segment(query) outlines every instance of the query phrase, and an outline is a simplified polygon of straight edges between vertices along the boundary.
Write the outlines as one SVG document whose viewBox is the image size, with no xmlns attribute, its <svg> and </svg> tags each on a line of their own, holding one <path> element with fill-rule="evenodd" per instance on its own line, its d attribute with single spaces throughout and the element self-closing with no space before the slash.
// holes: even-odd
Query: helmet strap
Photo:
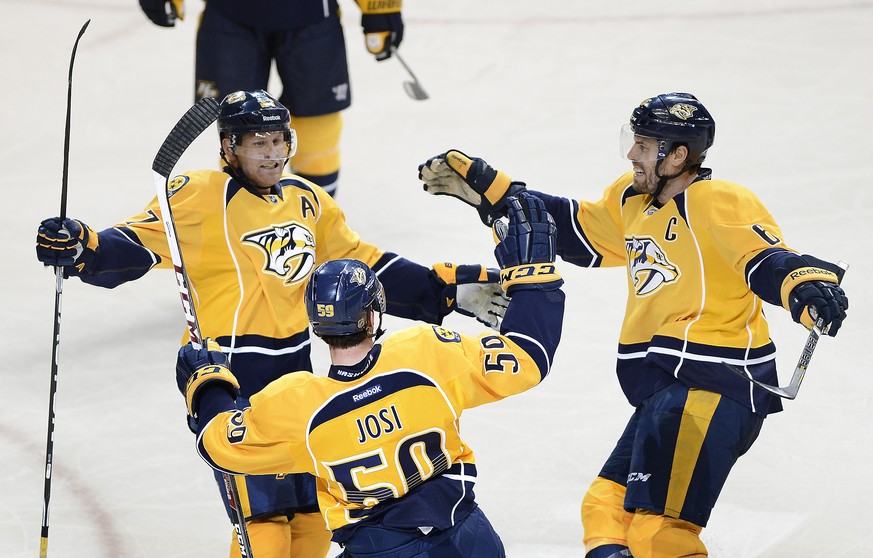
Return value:
<svg viewBox="0 0 873 558">
<path fill-rule="evenodd" d="M 374 342 L 378 340 L 381 336 L 385 334 L 386 331 L 380 326 L 382 326 L 383 312 L 374 310 L 372 311 L 378 315 L 378 323 L 375 331 L 372 336 L 371 336 Z"/>
</svg>

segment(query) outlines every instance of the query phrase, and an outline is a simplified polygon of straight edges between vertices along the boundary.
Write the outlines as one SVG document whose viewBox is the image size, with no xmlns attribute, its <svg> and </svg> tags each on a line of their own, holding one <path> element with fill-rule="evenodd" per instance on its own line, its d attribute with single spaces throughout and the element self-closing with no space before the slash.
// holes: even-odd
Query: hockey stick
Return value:
<svg viewBox="0 0 873 558">
<path fill-rule="evenodd" d="M 404 89 L 410 97 L 416 100 L 425 100 L 429 98 L 429 96 L 425 91 L 416 77 L 410 68 L 399 54 L 397 48 L 392 46 L 391 49 L 392 55 L 396 57 L 412 79 L 412 81 L 404 81 L 403 83 Z"/>
<path fill-rule="evenodd" d="M 203 98 L 190 108 L 181 118 L 164 141 L 155 158 L 152 167 L 154 180 L 166 235 L 190 338 L 194 347 L 200 349 L 203 344 L 201 333 L 190 291 L 187 273 L 184 264 L 169 201 L 171 195 L 169 181 L 172 169 L 192 142 L 219 117 L 219 104 L 214 98 Z M 240 499 L 235 477 L 226 473 L 222 473 L 227 498 L 234 515 L 233 523 L 242 558 L 252 558 L 252 552 L 244 515 L 240 505 Z"/>
<path fill-rule="evenodd" d="M 57 389 L 59 339 L 61 318 L 61 304 L 64 273 L 63 266 L 55 266 L 56 283 L 54 311 L 54 321 L 52 339 L 52 355 L 47 434 L 44 489 L 44 496 L 40 545 L 40 558 L 45 558 L 47 554 L 49 523 L 49 511 L 53 458 L 53 439 L 55 414 L 54 406 Z M 71 54 L 69 71 L 62 176 L 62 186 L 60 206 L 60 223 L 64 221 L 66 214 L 70 136 L 73 67 L 77 49 L 79 42 L 90 22 L 89 18 L 81 28 L 75 41 Z"/>
<path fill-rule="evenodd" d="M 791 400 L 795 399 L 804 378 L 814 351 L 821 336 L 827 333 L 827 328 L 824 327 L 823 318 L 819 317 L 813 308 L 810 308 L 810 313 L 815 322 L 808 336 L 789 384 L 781 387 L 767 384 L 755 379 L 742 370 L 725 362 L 721 362 L 729 369 L 762 388 L 780 397 Z M 838 264 L 842 271 L 837 275 L 840 282 L 848 268 L 848 264 L 841 260 Z"/>
</svg>

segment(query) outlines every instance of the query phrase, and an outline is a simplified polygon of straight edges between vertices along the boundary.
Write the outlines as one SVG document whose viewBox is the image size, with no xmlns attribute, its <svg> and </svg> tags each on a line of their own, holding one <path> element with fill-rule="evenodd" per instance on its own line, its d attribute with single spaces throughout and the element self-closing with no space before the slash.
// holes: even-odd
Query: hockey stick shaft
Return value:
<svg viewBox="0 0 873 558">
<path fill-rule="evenodd" d="M 755 379 L 749 374 L 727 363 L 722 363 L 727 367 L 761 388 L 782 398 L 792 400 L 796 398 L 808 368 L 809 364 L 821 335 L 828 333 L 822 317 L 814 316 L 815 322 L 807 338 L 789 384 L 785 386 L 778 386 L 770 385 Z M 840 260 L 837 264 L 842 271 L 838 275 L 838 281 L 841 282 L 848 268 L 848 263 Z"/>
<path fill-rule="evenodd" d="M 48 547 L 49 518 L 53 457 L 53 440 L 55 417 L 55 399 L 57 388 L 59 339 L 61 319 L 61 306 L 64 272 L 62 266 L 56 266 L 55 271 L 56 280 L 52 342 L 52 353 L 46 449 L 43 509 L 40 542 L 40 558 L 46 558 Z M 60 219 L 62 223 L 66 215 L 70 136 L 73 68 L 77 49 L 79 42 L 90 22 L 90 18 L 84 24 L 79 31 L 72 50 L 69 69 L 63 159 L 61 196 L 60 207 Z"/>
<path fill-rule="evenodd" d="M 170 204 L 169 181 L 173 168 L 184 152 L 197 137 L 217 119 L 219 112 L 219 106 L 215 99 L 205 98 L 199 101 L 184 114 L 167 137 L 155 157 L 152 168 L 156 191 L 181 300 L 187 323 L 188 332 L 193 345 L 197 348 L 203 347 L 203 341 L 177 234 Z M 246 526 L 244 513 L 241 508 L 239 493 L 234 475 L 222 473 L 228 501 L 234 515 L 233 523 L 242 558 L 252 558 L 251 545 Z"/>
<path fill-rule="evenodd" d="M 409 66 L 399 54 L 397 48 L 392 46 L 391 51 L 392 55 L 397 58 L 397 59 L 412 79 L 412 82 L 404 82 L 404 88 L 409 96 L 416 100 L 424 100 L 429 98 L 429 96 L 423 88 Z"/>
</svg>

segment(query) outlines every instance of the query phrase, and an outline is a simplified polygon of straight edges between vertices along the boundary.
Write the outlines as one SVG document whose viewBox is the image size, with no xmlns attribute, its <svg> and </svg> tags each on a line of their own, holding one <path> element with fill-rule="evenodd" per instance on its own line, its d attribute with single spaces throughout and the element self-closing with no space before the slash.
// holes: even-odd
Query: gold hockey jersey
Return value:
<svg viewBox="0 0 873 558">
<path fill-rule="evenodd" d="M 780 401 L 723 366 L 724 361 L 769 384 L 776 383 L 774 347 L 763 311 L 763 300 L 780 305 L 777 267 L 783 255 L 795 253 L 785 245 L 778 225 L 757 197 L 745 187 L 727 181 L 711 179 L 707 168 L 700 178 L 685 191 L 660 208 L 650 206 L 652 196 L 638 193 L 632 188 L 633 172 L 626 173 L 608 187 L 598 202 L 574 201 L 538 193 L 559 224 L 559 254 L 566 260 L 585 267 L 626 267 L 628 294 L 626 310 L 619 339 L 617 370 L 623 391 L 633 406 L 639 404 L 646 396 L 674 381 L 728 395 L 761 414 L 781 410 Z"/>
<path fill-rule="evenodd" d="M 459 421 L 464 410 L 520 393 L 538 384 L 547 375 L 560 335 L 563 312 L 562 292 L 518 291 L 507 311 L 502 335 L 490 333 L 475 337 L 462 335 L 439 326 L 418 325 L 390 336 L 355 367 L 332 366 L 327 378 L 301 372 L 284 376 L 250 399 L 250 409 L 234 410 L 228 398 L 217 414 L 202 410 L 223 394 L 205 393 L 200 412 L 208 422 L 198 435 L 198 452 L 217 470 L 255 474 L 310 472 L 318 477 L 319 505 L 328 528 L 336 532 L 333 540 L 345 540 L 360 521 L 377 522 L 393 528 L 448 527 L 474 507 L 473 493 L 476 471 L 473 450 L 461 439 Z"/>
<path fill-rule="evenodd" d="M 216 340 L 233 363 L 244 397 L 253 394 L 284 373 L 311 369 L 308 321 L 302 300 L 305 284 L 312 270 L 322 262 L 339 258 L 353 258 L 363 261 L 378 273 L 387 293 L 389 314 L 437 323 L 448 310 L 442 301 L 441 286 L 433 283 L 431 270 L 362 241 L 347 225 L 342 210 L 322 188 L 294 175 L 285 176 L 269 195 L 259 194 L 228 173 L 215 170 L 199 170 L 175 176 L 169 183 L 170 203 L 202 335 Z M 173 268 L 157 198 L 141 213 L 99 233 L 99 246 L 95 262 L 85 270 L 73 270 L 84 282 L 110 288 L 140 277 L 154 267 Z"/>
</svg>

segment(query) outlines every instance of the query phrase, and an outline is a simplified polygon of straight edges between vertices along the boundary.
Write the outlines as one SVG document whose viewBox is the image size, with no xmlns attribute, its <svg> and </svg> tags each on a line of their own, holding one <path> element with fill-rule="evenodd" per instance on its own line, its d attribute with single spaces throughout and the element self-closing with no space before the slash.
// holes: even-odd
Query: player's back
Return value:
<svg viewBox="0 0 873 558">
<path fill-rule="evenodd" d="M 247 425 L 257 424 L 258 436 L 290 451 L 292 460 L 286 465 L 296 471 L 305 470 L 319 477 L 319 505 L 330 527 L 342 539 L 360 526 L 361 519 L 395 528 L 414 528 L 426 525 L 444 530 L 475 508 L 473 489 L 476 473 L 474 454 L 460 437 L 458 421 L 463 410 L 526 390 L 540 382 L 543 375 L 532 359 L 510 340 L 490 333 L 477 337 L 462 336 L 439 326 L 422 325 L 399 332 L 375 347 L 360 364 L 350 367 L 332 366 L 328 378 L 296 373 L 282 378 L 252 398 L 253 410 L 243 419 Z M 259 443 L 248 434 L 244 443 Z"/>
</svg>

